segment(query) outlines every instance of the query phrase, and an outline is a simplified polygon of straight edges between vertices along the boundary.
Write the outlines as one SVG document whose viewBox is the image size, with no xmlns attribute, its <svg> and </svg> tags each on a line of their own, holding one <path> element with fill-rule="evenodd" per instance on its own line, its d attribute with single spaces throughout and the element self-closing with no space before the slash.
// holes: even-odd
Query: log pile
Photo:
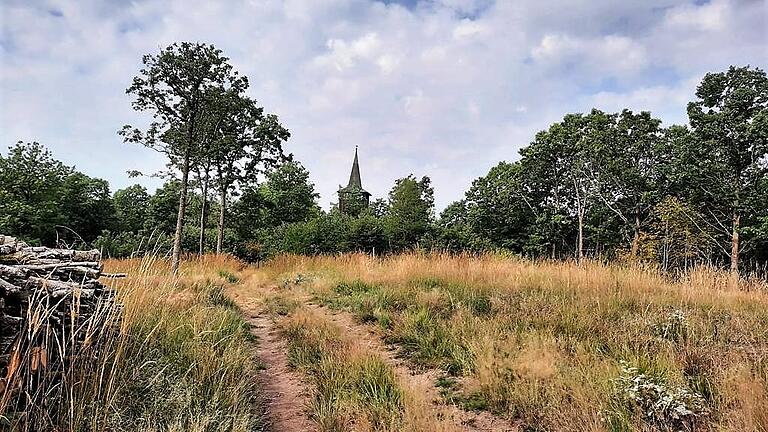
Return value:
<svg viewBox="0 0 768 432">
<path fill-rule="evenodd" d="M 57 358 L 67 362 L 66 357 L 77 352 L 83 344 L 92 345 L 95 337 L 103 334 L 103 328 L 115 325 L 119 311 L 113 301 L 114 292 L 98 280 L 104 277 L 118 277 L 123 275 L 109 275 L 102 272 L 99 250 L 82 251 L 41 247 L 32 247 L 14 238 L 0 234 L 0 391 L 8 391 L 12 387 L 23 385 L 24 378 L 14 381 L 26 366 L 36 370 L 41 368 L 54 369 L 63 365 L 56 365 Z M 58 345 L 61 351 L 61 341 L 67 341 L 66 355 L 62 356 L 50 347 Z M 98 327 L 102 329 L 97 332 L 92 330 Z"/>
</svg>

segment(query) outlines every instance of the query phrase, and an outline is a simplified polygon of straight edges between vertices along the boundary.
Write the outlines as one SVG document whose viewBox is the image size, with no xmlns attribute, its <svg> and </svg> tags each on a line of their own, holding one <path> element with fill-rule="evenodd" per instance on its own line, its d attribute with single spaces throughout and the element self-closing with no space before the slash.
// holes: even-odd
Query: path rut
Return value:
<svg viewBox="0 0 768 432">
<path fill-rule="evenodd" d="M 342 311 L 332 311 L 318 304 L 304 302 L 305 306 L 328 319 L 336 325 L 347 331 L 351 335 L 362 345 L 375 352 L 392 367 L 400 380 L 408 385 L 411 391 L 426 397 L 437 411 L 439 417 L 448 421 L 460 430 L 470 432 L 514 432 L 519 431 L 519 427 L 515 424 L 484 411 L 478 412 L 466 411 L 453 404 L 446 403 L 440 394 L 440 390 L 436 387 L 435 382 L 442 372 L 435 370 L 427 370 L 420 372 L 413 369 L 403 359 L 396 357 L 396 351 L 384 343 L 381 337 L 372 326 L 358 323 L 350 313 Z"/>
<path fill-rule="evenodd" d="M 274 432 L 316 432 L 315 426 L 306 413 L 309 402 L 309 396 L 306 386 L 302 381 L 299 374 L 290 369 L 287 356 L 287 347 L 273 321 L 267 316 L 257 313 L 247 313 L 246 317 L 251 326 L 251 332 L 258 338 L 257 357 L 265 367 L 259 373 L 258 379 L 264 400 L 269 429 Z"/>
</svg>

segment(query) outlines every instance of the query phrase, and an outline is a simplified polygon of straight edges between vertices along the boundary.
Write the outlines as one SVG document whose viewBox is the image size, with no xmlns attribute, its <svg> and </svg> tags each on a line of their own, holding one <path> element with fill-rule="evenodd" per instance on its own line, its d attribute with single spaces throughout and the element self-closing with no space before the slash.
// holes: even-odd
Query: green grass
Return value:
<svg viewBox="0 0 768 432">
<path fill-rule="evenodd" d="M 345 431 L 356 430 L 363 425 L 373 431 L 399 431 L 403 420 L 403 391 L 398 384 L 392 368 L 376 355 L 351 350 L 348 342 L 344 340 L 338 328 L 304 311 L 300 311 L 284 326 L 284 333 L 288 342 L 289 361 L 292 366 L 302 370 L 310 376 L 314 387 L 314 396 L 312 400 L 311 415 L 321 431 Z"/>
</svg>

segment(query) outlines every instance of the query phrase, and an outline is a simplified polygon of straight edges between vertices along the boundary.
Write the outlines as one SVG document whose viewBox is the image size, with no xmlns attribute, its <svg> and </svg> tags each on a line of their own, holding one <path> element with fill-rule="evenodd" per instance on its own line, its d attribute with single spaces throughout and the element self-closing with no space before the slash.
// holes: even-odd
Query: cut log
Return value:
<svg viewBox="0 0 768 432">
<path fill-rule="evenodd" d="M 25 412 L 32 406 L 44 406 L 49 402 L 30 398 L 57 398 L 55 393 L 61 389 L 61 377 L 68 364 L 78 361 L 77 356 L 93 357 L 99 345 L 93 341 L 106 340 L 119 326 L 120 305 L 114 304 L 114 291 L 100 282 L 99 278 L 124 278 L 125 274 L 103 274 L 99 250 L 82 251 L 31 246 L 14 238 L 0 234 L 0 378 L 0 388 L 13 389 L 10 396 L 4 395 L 0 402 L 4 415 Z M 38 357 L 29 354 L 42 349 L 48 350 L 48 360 L 45 379 L 34 379 L 38 365 L 24 363 Z M 11 359 L 16 359 L 14 365 L 8 366 Z M 17 371 L 9 375 L 9 367 Z"/>
</svg>

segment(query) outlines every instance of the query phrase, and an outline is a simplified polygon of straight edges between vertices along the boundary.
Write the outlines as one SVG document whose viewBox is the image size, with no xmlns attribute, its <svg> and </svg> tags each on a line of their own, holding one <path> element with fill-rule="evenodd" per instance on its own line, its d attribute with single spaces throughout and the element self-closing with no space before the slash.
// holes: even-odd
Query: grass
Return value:
<svg viewBox="0 0 768 432">
<path fill-rule="evenodd" d="M 352 424 L 366 424 L 372 430 L 400 431 L 403 394 L 392 370 L 378 356 L 351 351 L 351 345 L 342 338 L 339 329 L 307 311 L 302 311 L 284 323 L 284 333 L 288 341 L 288 352 L 290 364 L 307 372 L 311 377 L 315 392 L 311 409 L 313 419 L 322 431 L 348 431 Z"/>
<path fill-rule="evenodd" d="M 415 366 L 442 369 L 456 381 L 444 380 L 447 395 L 468 409 L 485 409 L 522 423 L 524 430 L 697 430 L 768 431 L 768 290 L 764 281 L 744 280 L 741 290 L 731 289 L 726 274 L 699 268 L 675 281 L 647 269 L 588 263 L 579 266 L 571 263 L 535 262 L 492 256 L 471 257 L 408 255 L 377 259 L 362 254 L 330 257 L 280 257 L 263 268 L 264 277 L 274 281 L 289 280 L 296 274 L 311 275 L 303 285 L 326 305 L 353 312 L 359 321 L 379 324 L 389 342 L 397 345 Z"/>
<path fill-rule="evenodd" d="M 352 335 L 346 334 L 335 324 L 322 315 L 302 307 L 293 310 L 288 316 L 281 318 L 280 325 L 288 344 L 288 354 L 290 365 L 306 374 L 309 378 L 313 394 L 309 414 L 320 432 L 365 431 L 455 431 L 453 427 L 439 418 L 433 410 L 431 403 L 411 387 L 408 381 L 398 377 L 393 367 L 377 354 L 363 345 Z"/>
<path fill-rule="evenodd" d="M 234 304 L 223 292 L 225 285 L 237 282 L 237 273 L 243 265 L 231 258 L 208 256 L 183 262 L 179 278 L 171 277 L 168 262 L 157 259 L 106 261 L 107 271 L 129 273 L 129 278 L 109 282 L 117 289 L 117 301 L 123 305 L 119 326 L 93 360 L 69 365 L 72 378 L 64 382 L 62 398 L 36 412 L 35 419 L 13 418 L 10 427 L 15 430 L 132 431 L 262 431 L 262 415 L 256 403 L 258 392 L 253 378 L 258 367 L 252 356 L 250 331 Z M 19 394 L 7 393 L 8 397 L 24 397 Z"/>
</svg>

